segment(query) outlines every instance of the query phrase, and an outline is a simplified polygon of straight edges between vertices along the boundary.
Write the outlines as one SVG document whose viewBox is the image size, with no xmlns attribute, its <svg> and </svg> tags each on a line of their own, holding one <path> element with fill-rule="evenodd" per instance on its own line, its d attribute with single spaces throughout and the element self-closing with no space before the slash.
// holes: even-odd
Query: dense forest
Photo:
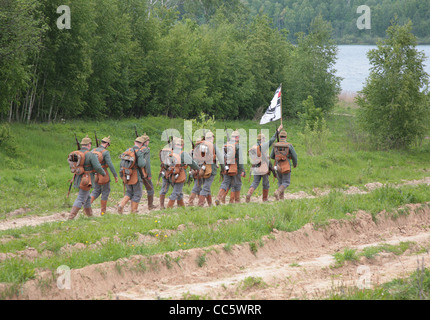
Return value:
<svg viewBox="0 0 430 320">
<path fill-rule="evenodd" d="M 289 40 L 293 42 L 295 33 L 307 31 L 309 24 L 316 15 L 322 15 L 323 19 L 331 22 L 333 29 L 333 36 L 337 43 L 347 44 L 366 43 L 375 43 L 377 39 L 386 37 L 385 31 L 390 25 L 393 18 L 397 16 L 398 24 L 405 24 L 410 19 L 413 24 L 413 33 L 421 43 L 430 43 L 430 4 L 428 0 L 311 0 L 243 0 L 244 5 L 249 8 L 251 15 L 266 14 L 272 19 L 275 28 L 289 30 Z M 357 8 L 363 4 L 369 7 L 371 15 L 371 29 L 358 29 L 356 23 L 362 13 L 357 13 Z"/>
<path fill-rule="evenodd" d="M 357 14 L 351 11 L 357 1 L 334 1 L 339 4 L 332 10 L 327 1 L 276 1 L 165 0 L 69 0 L 68 11 L 62 7 L 64 0 L 0 0 L 0 120 L 12 122 L 49 122 L 63 119 L 84 118 L 98 119 L 163 115 L 173 117 L 192 118 L 203 112 L 221 119 L 251 119 L 260 116 L 268 105 L 277 87 L 282 83 L 283 114 L 287 117 L 293 117 L 303 110 L 303 102 L 311 95 L 316 107 L 326 111 L 333 107 L 340 89 L 334 68 L 337 50 L 335 38 L 344 37 L 349 31 L 349 24 L 355 25 Z M 372 32 L 383 33 L 384 23 L 378 22 L 376 9 L 372 11 Z M 410 8 L 420 17 L 428 12 L 427 6 L 417 10 L 424 1 L 407 1 L 418 3 Z M 419 19 L 416 29 L 418 36 L 425 35 L 424 30 L 430 19 Z M 376 1 L 384 9 L 388 2 L 396 8 L 391 1 Z M 406 1 L 396 0 L 394 4 L 405 5 Z M 349 19 L 354 19 L 353 23 L 345 23 Z"/>
</svg>

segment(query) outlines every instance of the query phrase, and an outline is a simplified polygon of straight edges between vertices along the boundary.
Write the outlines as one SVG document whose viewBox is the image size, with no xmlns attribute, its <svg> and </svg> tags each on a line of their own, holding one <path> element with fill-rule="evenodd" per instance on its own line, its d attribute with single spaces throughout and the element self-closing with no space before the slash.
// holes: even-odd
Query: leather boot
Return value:
<svg viewBox="0 0 430 320">
<path fill-rule="evenodd" d="M 230 198 L 229 202 L 230 204 L 235 203 L 235 199 L 236 193 L 233 191 L 231 191 L 230 194 Z"/>
<path fill-rule="evenodd" d="M 95 198 L 94 196 L 91 196 L 91 204 L 94 202 Z"/>
<path fill-rule="evenodd" d="M 185 206 L 184 201 L 182 198 L 181 200 L 177 200 L 177 206 L 180 207 L 184 207 Z"/>
<path fill-rule="evenodd" d="M 157 208 L 157 206 L 153 204 L 154 196 L 152 195 L 148 195 L 148 208 L 149 210 L 153 210 L 153 209 Z"/>
<path fill-rule="evenodd" d="M 169 199 L 167 206 L 167 208 L 173 208 L 173 207 L 175 200 L 171 200 Z"/>
<path fill-rule="evenodd" d="M 286 188 L 282 185 L 281 184 L 275 192 L 274 195 L 276 199 L 276 200 L 280 200 L 280 196 L 283 192 L 285 189 Z"/>
<path fill-rule="evenodd" d="M 235 194 L 235 203 L 240 203 L 240 195 L 241 191 L 239 190 L 240 191 L 236 191 Z"/>
<path fill-rule="evenodd" d="M 250 199 L 255 189 L 251 187 L 250 187 L 246 196 L 246 203 L 249 203 L 250 201 Z"/>
<path fill-rule="evenodd" d="M 118 212 L 119 214 L 123 214 L 123 209 L 124 211 L 125 206 L 128 202 L 130 199 L 130 197 L 128 196 L 124 196 L 124 197 L 118 205 Z"/>
<path fill-rule="evenodd" d="M 207 195 L 209 196 L 206 196 L 206 199 L 209 207 L 213 206 L 212 205 L 212 199 L 211 195 Z"/>
<path fill-rule="evenodd" d="M 196 198 L 197 194 L 195 193 L 191 193 L 191 194 L 188 201 L 188 206 L 193 206 L 194 204 L 194 199 Z"/>
<path fill-rule="evenodd" d="M 262 197 L 262 201 L 264 202 L 268 201 L 268 196 L 269 190 L 267 189 L 263 189 Z"/>
<path fill-rule="evenodd" d="M 205 203 L 206 197 L 202 195 L 199 195 L 198 201 L 198 205 L 199 207 L 203 207 Z"/>
<path fill-rule="evenodd" d="M 92 212 L 92 208 L 84 208 L 83 210 L 85 214 L 87 217 L 91 217 L 93 216 Z"/>
<path fill-rule="evenodd" d="M 106 213 L 107 207 L 107 200 L 101 200 L 101 214 L 102 214 Z"/>
<path fill-rule="evenodd" d="M 138 207 L 139 203 L 137 202 L 132 201 L 131 204 L 131 213 L 137 213 L 138 211 Z"/>
<path fill-rule="evenodd" d="M 227 191 L 221 188 L 219 191 L 219 192 L 215 201 L 215 203 L 217 206 L 220 205 L 221 202 L 224 197 L 225 200 L 225 196 L 227 192 Z"/>
<path fill-rule="evenodd" d="M 159 199 L 160 205 L 160 209 L 165 209 L 164 203 L 165 199 L 165 195 L 160 195 Z"/>
<path fill-rule="evenodd" d="M 283 200 L 284 198 L 284 191 L 282 191 L 279 196 L 280 200 Z"/>
<path fill-rule="evenodd" d="M 77 215 L 80 209 L 81 208 L 77 207 L 73 206 L 69 215 L 68 219 L 70 220 L 74 219 Z"/>
<path fill-rule="evenodd" d="M 230 189 L 227 189 L 225 192 L 225 193 L 222 198 L 221 200 L 224 205 L 225 203 L 226 196 L 227 196 Z"/>
</svg>

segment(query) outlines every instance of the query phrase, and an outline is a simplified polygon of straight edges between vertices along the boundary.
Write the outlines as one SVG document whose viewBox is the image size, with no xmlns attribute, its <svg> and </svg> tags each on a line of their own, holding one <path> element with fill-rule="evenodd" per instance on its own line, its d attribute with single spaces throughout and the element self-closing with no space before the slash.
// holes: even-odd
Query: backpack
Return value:
<svg viewBox="0 0 430 320">
<path fill-rule="evenodd" d="M 228 143 L 223 146 L 224 153 L 224 157 L 225 169 L 226 170 L 228 175 L 233 176 L 237 174 L 238 170 L 236 161 L 235 156 L 236 152 L 236 148 L 235 144 Z"/>
<path fill-rule="evenodd" d="M 125 184 L 129 185 L 133 185 L 137 183 L 138 181 L 138 176 L 137 167 L 136 160 L 137 162 L 136 155 L 136 154 L 133 148 L 129 148 L 124 152 L 120 155 L 120 176 L 124 183 Z"/>
<path fill-rule="evenodd" d="M 103 151 L 98 151 L 95 149 L 94 148 L 91 152 L 97 156 L 98 160 L 102 166 L 105 172 L 105 176 L 100 175 L 96 173 L 95 174 L 95 182 L 100 185 L 102 185 L 106 184 L 110 181 L 110 177 L 107 170 L 108 165 L 105 163 L 106 164 L 102 164 L 103 160 L 103 153 L 107 151 L 106 149 L 101 150 Z"/>
<path fill-rule="evenodd" d="M 251 170 L 254 176 L 255 175 L 264 175 L 268 173 L 269 173 L 269 169 L 268 165 L 267 160 L 265 161 L 264 162 L 265 158 L 261 151 L 261 146 L 257 144 L 252 147 L 248 152 L 250 158 L 251 166 Z"/>
<path fill-rule="evenodd" d="M 209 178 L 212 174 L 212 164 L 215 163 L 216 157 L 214 150 L 213 144 L 206 141 L 202 141 L 196 145 L 193 151 L 193 157 L 194 159 L 200 167 L 199 174 L 199 178 L 203 178 L 205 179 Z"/>
<path fill-rule="evenodd" d="M 275 169 L 282 174 L 286 174 L 290 172 L 291 170 L 290 164 L 288 159 L 289 153 L 289 148 L 290 144 L 286 142 L 279 142 L 274 144 L 275 164 Z"/>
<path fill-rule="evenodd" d="M 183 151 L 181 151 L 181 154 L 179 154 L 172 152 L 167 156 L 165 164 L 167 167 L 167 173 L 165 177 L 171 180 L 172 183 L 181 183 L 185 182 L 186 178 L 186 174 L 185 169 L 187 168 L 187 164 L 183 165 L 181 162 L 181 155 Z"/>
<path fill-rule="evenodd" d="M 75 150 L 75 151 L 70 152 L 67 159 L 68 161 L 71 172 L 72 173 L 78 176 L 83 174 L 85 172 L 84 167 L 85 160 L 85 156 L 88 151 L 83 152 L 79 150 Z"/>
</svg>

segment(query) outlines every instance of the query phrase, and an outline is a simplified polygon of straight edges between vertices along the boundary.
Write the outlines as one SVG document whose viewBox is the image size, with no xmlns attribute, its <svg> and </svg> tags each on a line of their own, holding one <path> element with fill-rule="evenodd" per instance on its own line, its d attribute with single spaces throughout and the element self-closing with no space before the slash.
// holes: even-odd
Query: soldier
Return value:
<svg viewBox="0 0 430 320">
<path fill-rule="evenodd" d="M 182 191 L 186 178 L 186 169 L 189 164 L 191 168 L 195 170 L 199 170 L 199 168 L 195 161 L 192 159 L 190 155 L 182 150 L 184 145 L 183 139 L 179 138 L 175 138 L 173 144 L 173 148 L 172 152 L 168 155 L 165 161 L 165 166 L 167 167 L 166 174 L 166 178 L 171 185 L 173 185 L 173 189 L 172 193 L 169 198 L 169 201 L 166 208 L 172 208 L 176 200 L 178 206 L 184 206 L 183 195 Z"/>
<path fill-rule="evenodd" d="M 83 174 L 79 175 L 75 175 L 73 188 L 79 188 L 78 196 L 73 205 L 69 217 L 70 220 L 74 219 L 83 205 L 84 209 L 84 213 L 88 216 L 92 216 L 90 193 L 91 188 L 94 183 L 94 176 L 93 172 L 96 172 L 104 177 L 106 174 L 98 160 L 97 156 L 90 152 L 92 142 L 88 135 L 84 138 L 83 138 L 80 144 L 81 148 L 79 152 L 83 153 L 84 157 L 83 170 L 84 170 Z"/>
<path fill-rule="evenodd" d="M 101 165 L 106 174 L 104 177 L 97 174 L 95 176 L 95 182 L 93 191 L 91 194 L 91 204 L 101 195 L 101 214 L 103 215 L 106 211 L 108 198 L 111 190 L 110 187 L 110 177 L 107 169 L 108 167 L 113 175 L 116 183 L 118 182 L 118 176 L 115 169 L 111 159 L 110 153 L 107 149 L 110 145 L 111 141 L 109 136 L 102 139 L 99 147 L 92 150 L 92 153 L 96 154 Z"/>
<path fill-rule="evenodd" d="M 274 144 L 271 154 L 270 158 L 275 160 L 274 168 L 277 172 L 278 178 L 278 188 L 274 194 L 276 200 L 283 199 L 284 197 L 284 191 L 290 184 L 291 171 L 291 167 L 290 158 L 293 162 L 294 169 L 297 167 L 297 155 L 291 143 L 287 143 L 287 133 L 284 129 L 279 135 L 280 141 Z"/>
<path fill-rule="evenodd" d="M 141 151 L 144 141 L 144 137 L 137 137 L 134 142 L 134 146 L 126 150 L 121 156 L 120 171 L 120 175 L 126 188 L 125 195 L 118 205 L 118 213 L 123 214 L 124 207 L 131 199 L 131 213 L 137 213 L 139 203 L 141 199 L 143 191 L 143 174 L 141 169 L 145 167 L 146 163 L 143 151 Z"/>
<path fill-rule="evenodd" d="M 244 166 L 240 159 L 241 150 L 239 142 L 240 137 L 240 133 L 236 130 L 232 132 L 231 141 L 227 142 L 224 146 L 224 153 L 225 157 L 224 161 L 225 169 L 222 173 L 224 177 L 220 187 L 219 192 L 215 201 L 217 207 L 226 195 L 229 189 L 231 189 L 230 203 L 240 203 L 240 192 L 242 184 L 241 177 L 245 176 Z"/>
<path fill-rule="evenodd" d="M 269 169 L 271 165 L 267 157 L 270 146 L 275 142 L 277 135 L 282 129 L 282 125 L 281 124 L 271 139 L 266 143 L 264 134 L 260 133 L 257 137 L 257 144 L 250 149 L 249 154 L 251 159 L 252 167 L 252 171 L 254 178 L 246 196 L 246 203 L 250 202 L 250 199 L 254 191 L 259 185 L 261 180 L 263 180 L 262 184 L 263 184 L 262 198 L 263 202 L 268 201 L 268 194 L 270 186 L 269 179 L 270 172 Z"/>
<path fill-rule="evenodd" d="M 146 163 L 142 171 L 146 174 L 147 178 L 143 180 L 143 184 L 147 192 L 148 202 L 148 209 L 151 210 L 156 208 L 157 206 L 153 204 L 154 196 L 154 187 L 152 182 L 152 178 L 150 160 L 150 149 L 149 147 L 150 139 L 145 132 L 142 137 L 144 142 L 142 147 L 141 150 L 144 154 L 144 158 Z"/>
<path fill-rule="evenodd" d="M 200 170 L 194 173 L 197 177 L 196 184 L 192 191 L 190 198 L 189 205 L 192 205 L 193 196 L 198 195 L 198 206 L 203 207 L 206 201 L 210 207 L 212 205 L 211 186 L 217 173 L 217 169 L 216 158 L 220 163 L 222 172 L 226 169 L 223 163 L 222 154 L 214 143 L 214 134 L 210 131 L 205 134 L 205 139 L 196 145 L 193 155 L 194 160 L 200 165 Z"/>
</svg>

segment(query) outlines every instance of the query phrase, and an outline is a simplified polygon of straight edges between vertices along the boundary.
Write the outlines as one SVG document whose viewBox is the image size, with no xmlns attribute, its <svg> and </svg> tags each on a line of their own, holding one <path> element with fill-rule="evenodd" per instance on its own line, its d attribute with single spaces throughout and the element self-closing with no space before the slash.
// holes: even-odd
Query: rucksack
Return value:
<svg viewBox="0 0 430 320">
<path fill-rule="evenodd" d="M 196 145 L 193 151 L 193 157 L 196 162 L 200 168 L 199 173 L 199 177 L 205 179 L 209 178 L 212 174 L 212 164 L 215 163 L 216 157 L 215 151 L 212 143 L 206 141 L 202 141 Z"/>
<path fill-rule="evenodd" d="M 91 152 L 96 155 L 98 160 L 105 172 L 105 176 L 100 175 L 96 173 L 95 174 L 95 182 L 100 185 L 102 185 L 106 184 L 110 181 L 110 177 L 107 170 L 108 165 L 105 163 L 106 164 L 102 164 L 103 160 L 103 153 L 107 151 L 108 150 L 104 149 L 101 151 L 97 151 L 97 149 L 93 149 Z"/>
<path fill-rule="evenodd" d="M 166 157 L 165 162 L 166 160 L 165 165 L 167 168 L 167 173 L 165 177 L 171 181 L 173 183 L 181 183 L 185 182 L 186 178 L 185 168 L 189 167 L 185 164 L 181 164 L 181 155 L 183 151 L 182 150 L 180 154 L 173 152 L 172 152 Z"/>
<path fill-rule="evenodd" d="M 228 176 L 233 176 L 237 174 L 238 170 L 237 166 L 237 162 L 235 158 L 236 152 L 236 148 L 235 144 L 229 143 L 228 143 L 223 146 L 224 153 L 224 157 L 225 169 L 227 172 Z"/>
<path fill-rule="evenodd" d="M 136 160 L 137 162 L 136 155 L 136 154 L 133 148 L 129 148 L 124 152 L 120 155 L 120 176 L 124 183 L 125 184 L 129 185 L 133 185 L 137 183 L 138 181 L 138 176 L 137 167 Z"/>
<path fill-rule="evenodd" d="M 84 171 L 85 156 L 88 151 L 83 152 L 79 150 L 75 150 L 75 151 L 70 152 L 67 159 L 68 161 L 71 172 L 72 173 L 78 176 L 83 174 L 85 170 Z"/>
<path fill-rule="evenodd" d="M 248 152 L 251 164 L 251 170 L 254 175 L 264 175 L 268 173 L 269 169 L 267 161 L 261 151 L 261 146 L 257 144 L 252 147 Z"/>
<path fill-rule="evenodd" d="M 291 170 L 290 164 L 288 160 L 289 152 L 289 148 L 290 144 L 286 142 L 278 142 L 274 144 L 275 164 L 275 168 L 282 174 L 286 174 L 290 172 Z"/>
</svg>

